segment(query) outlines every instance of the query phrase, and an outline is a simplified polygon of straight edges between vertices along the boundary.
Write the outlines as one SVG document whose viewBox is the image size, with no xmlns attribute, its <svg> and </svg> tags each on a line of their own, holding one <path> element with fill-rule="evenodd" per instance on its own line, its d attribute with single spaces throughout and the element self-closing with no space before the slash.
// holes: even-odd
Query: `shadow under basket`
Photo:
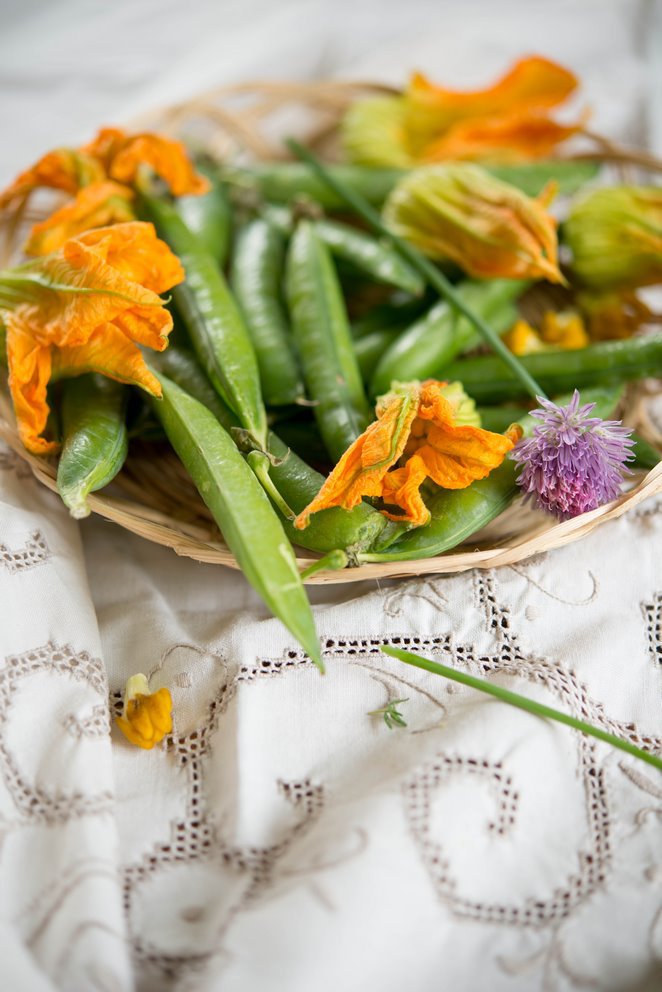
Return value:
<svg viewBox="0 0 662 992">
<path fill-rule="evenodd" d="M 130 122 L 133 128 L 157 130 L 185 140 L 219 158 L 238 161 L 286 159 L 280 135 L 296 132 L 323 157 L 333 160 L 337 155 L 339 122 L 350 103 L 361 95 L 394 92 L 379 84 L 344 82 L 248 84 L 220 88 Z M 128 459 L 110 489 L 88 497 L 91 510 L 131 532 L 197 561 L 239 568 L 176 454 L 164 443 L 132 442 Z M 633 474 L 628 490 L 608 505 L 561 523 L 522 505 L 520 499 L 485 528 L 455 550 L 436 557 L 406 562 L 367 564 L 341 571 L 319 571 L 306 581 L 313 583 L 338 583 L 429 574 L 448 574 L 475 568 L 484 569 L 513 564 L 580 539 L 602 523 L 613 520 L 662 490 L 662 463 L 646 474 Z M 20 443 L 6 388 L 0 386 L 0 437 L 30 468 L 37 480 L 56 492 L 56 461 L 31 455 Z M 659 383 L 648 380 L 628 388 L 622 416 L 625 422 L 659 445 L 661 439 L 649 416 L 648 406 L 659 394 Z M 661 164 L 646 152 L 627 151 L 598 136 L 586 134 L 593 150 L 572 157 L 599 159 L 616 168 L 662 170 Z M 19 216 L 5 212 L 0 218 L 4 263 L 17 256 L 26 227 L 44 214 L 34 210 Z M 298 565 L 304 569 L 318 556 L 297 548 Z"/>
</svg>

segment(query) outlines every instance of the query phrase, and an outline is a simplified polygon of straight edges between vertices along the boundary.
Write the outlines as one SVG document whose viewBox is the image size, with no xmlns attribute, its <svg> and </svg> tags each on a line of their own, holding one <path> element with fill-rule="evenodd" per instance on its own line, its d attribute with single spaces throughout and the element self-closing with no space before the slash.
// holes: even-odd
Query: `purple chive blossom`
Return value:
<svg viewBox="0 0 662 992">
<path fill-rule="evenodd" d="M 510 455 L 522 469 L 516 481 L 526 495 L 524 499 L 534 501 L 538 507 L 564 520 L 594 509 L 615 498 L 619 493 L 624 474 L 630 474 L 624 463 L 632 458 L 630 431 L 623 427 L 620 421 L 608 421 L 588 416 L 596 404 L 590 403 L 580 406 L 580 394 L 576 389 L 571 401 L 562 407 L 538 396 L 539 408 L 530 414 L 541 422 L 534 427 L 532 437 L 519 441 Z"/>
</svg>

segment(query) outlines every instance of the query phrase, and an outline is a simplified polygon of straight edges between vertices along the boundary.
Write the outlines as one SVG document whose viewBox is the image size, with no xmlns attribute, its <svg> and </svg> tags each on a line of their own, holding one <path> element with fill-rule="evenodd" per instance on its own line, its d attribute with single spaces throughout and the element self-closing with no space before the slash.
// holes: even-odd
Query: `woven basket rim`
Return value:
<svg viewBox="0 0 662 992">
<path fill-rule="evenodd" d="M 394 93 L 393 88 L 377 82 L 332 80 L 312 83 L 282 82 L 254 82 L 218 87 L 185 101 L 144 115 L 128 123 L 133 127 L 156 127 L 165 132 L 178 134 L 185 122 L 198 117 L 215 127 L 221 136 L 260 159 L 283 157 L 259 134 L 258 125 L 274 111 L 291 101 L 321 110 L 327 121 L 319 133 L 327 137 L 350 101 L 360 92 Z M 601 524 L 615 519 L 662 491 L 662 462 L 642 477 L 638 472 L 634 486 L 613 501 L 593 511 L 560 523 L 535 514 L 527 531 L 512 534 L 490 546 L 468 550 L 458 549 L 438 556 L 406 562 L 368 563 L 342 571 L 321 571 L 305 579 L 310 584 L 340 583 L 431 574 L 450 574 L 474 569 L 489 569 L 512 564 L 579 540 Z M 93 494 L 88 498 L 91 511 L 152 542 L 170 548 L 181 556 L 236 569 L 240 568 L 215 527 L 202 523 L 188 523 L 122 495 Z M 17 434 L 13 412 L 5 390 L 0 390 L 0 438 L 28 465 L 37 481 L 57 493 L 55 461 L 37 457 L 26 451 Z M 647 152 L 622 148 L 617 143 L 588 131 L 584 135 L 594 144 L 596 151 L 559 156 L 561 160 L 589 158 L 662 171 L 662 162 Z M 248 110 L 235 111 L 219 106 L 219 101 L 257 95 L 258 103 Z M 6 213 L 0 220 L 6 228 L 6 239 L 11 248 L 21 220 Z M 297 563 L 302 570 L 320 556 L 296 547 Z"/>
</svg>

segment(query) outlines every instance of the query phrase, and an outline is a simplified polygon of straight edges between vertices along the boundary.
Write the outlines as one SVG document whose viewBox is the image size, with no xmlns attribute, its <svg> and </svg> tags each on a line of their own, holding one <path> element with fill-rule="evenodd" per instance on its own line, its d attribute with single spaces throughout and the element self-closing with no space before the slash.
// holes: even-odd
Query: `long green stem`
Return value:
<svg viewBox="0 0 662 992">
<path fill-rule="evenodd" d="M 483 679 L 475 677 L 442 664 L 421 657 L 412 653 L 391 647 L 383 647 L 382 652 L 407 664 L 444 677 L 475 689 L 534 715 L 541 716 L 569 726 L 585 734 L 605 742 L 645 762 L 662 771 L 662 758 L 642 750 L 628 741 L 560 711 L 542 704 Z"/>
<path fill-rule="evenodd" d="M 286 144 L 297 157 L 308 164 L 315 174 L 349 205 L 381 236 L 388 239 L 397 251 L 419 271 L 429 285 L 434 289 L 473 324 L 486 341 L 515 374 L 529 394 L 535 399 L 546 394 L 488 324 L 463 301 L 445 275 L 412 245 L 389 230 L 383 222 L 380 215 L 363 196 L 330 173 L 317 157 L 293 139 L 287 139 Z"/>
</svg>

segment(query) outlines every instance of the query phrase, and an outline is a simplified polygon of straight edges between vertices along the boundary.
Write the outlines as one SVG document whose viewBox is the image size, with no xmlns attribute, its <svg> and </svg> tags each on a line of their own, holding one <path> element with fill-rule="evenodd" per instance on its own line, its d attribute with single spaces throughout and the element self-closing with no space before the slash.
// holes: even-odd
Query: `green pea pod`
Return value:
<svg viewBox="0 0 662 992">
<path fill-rule="evenodd" d="M 0 365 L 6 367 L 7 365 L 6 333 L 6 329 L 2 321 L 0 319 Z"/>
<path fill-rule="evenodd" d="M 612 385 L 649 376 L 659 376 L 662 371 L 662 333 L 590 345 L 584 349 L 542 352 L 520 358 L 521 363 L 547 393 L 552 395 L 576 388 L 583 390 L 590 387 Z M 443 378 L 461 380 L 468 394 L 481 404 L 491 404 L 507 401 L 523 395 L 523 388 L 503 362 L 496 356 L 484 356 L 458 361 L 446 367 Z"/>
<path fill-rule="evenodd" d="M 376 281 L 399 288 L 416 296 L 421 296 L 426 286 L 421 275 L 390 245 L 371 235 L 346 225 L 330 220 L 323 219 L 314 222 L 317 234 L 335 257 L 349 263 L 362 272 Z"/>
<path fill-rule="evenodd" d="M 303 195 L 311 198 L 327 209 L 343 209 L 346 203 L 299 162 L 273 163 L 259 163 L 249 169 L 233 168 L 221 168 L 221 173 L 229 182 L 241 187 L 255 190 L 266 199 L 278 203 L 288 203 Z M 597 174 L 601 165 L 597 162 L 553 161 L 518 165 L 485 166 L 486 171 L 517 187 L 530 196 L 537 196 L 550 181 L 556 181 L 561 194 L 572 194 Z M 380 206 L 396 184 L 409 171 L 404 169 L 375 168 L 353 165 L 331 165 L 328 170 L 345 185 L 359 193 L 374 206 Z"/>
<path fill-rule="evenodd" d="M 155 224 L 160 235 L 179 257 L 186 272 L 186 280 L 172 290 L 175 302 L 197 354 L 208 376 L 218 393 L 239 418 L 241 425 L 251 436 L 256 446 L 263 449 L 266 445 L 266 414 L 261 393 L 257 361 L 252 343 L 236 303 L 216 263 L 196 237 L 189 230 L 172 205 L 154 197 L 143 196 L 143 206 L 148 216 Z"/>
<path fill-rule="evenodd" d="M 381 395 L 390 389 L 392 381 L 421 380 L 436 376 L 461 352 L 477 344 L 477 334 L 471 322 L 462 316 L 458 316 L 447 301 L 441 299 L 420 319 L 400 334 L 380 359 L 371 381 L 370 390 L 373 396 Z M 485 320 L 490 322 L 498 332 L 503 332 L 512 325 L 516 315 L 512 304 L 530 283 L 520 280 L 496 279 L 480 281 L 467 280 L 459 285 L 457 290 L 466 304 Z"/>
<path fill-rule="evenodd" d="M 257 163 L 249 168 L 221 167 L 220 174 L 232 185 L 256 192 L 264 199 L 279 204 L 288 204 L 304 195 L 326 209 L 344 208 L 344 202 L 298 162 L 278 163 Z M 370 169 L 349 165 L 338 165 L 333 167 L 346 183 L 357 189 L 374 205 L 380 205 L 404 173 L 400 169 Z"/>
<path fill-rule="evenodd" d="M 422 276 L 388 243 L 352 226 L 322 217 L 315 217 L 312 211 L 319 205 L 311 203 L 311 218 L 318 236 L 329 249 L 334 258 L 350 264 L 354 268 L 378 282 L 391 285 L 415 296 L 421 296 L 426 288 Z M 286 235 L 291 234 L 295 224 L 292 211 L 272 204 L 266 204 L 261 211 L 262 217 Z"/>
<path fill-rule="evenodd" d="M 302 547 L 319 552 L 341 549 L 356 551 L 372 546 L 386 525 L 386 518 L 367 503 L 362 503 L 350 511 L 339 508 L 327 509 L 313 515 L 307 528 L 301 531 L 296 529 L 288 519 L 279 514 L 284 529 L 289 539 Z M 192 354 L 182 349 L 170 347 L 164 353 L 150 357 L 151 365 L 174 381 L 182 390 L 193 395 L 214 414 L 226 431 L 231 432 L 238 422 L 215 392 Z M 283 498 L 297 514 L 318 494 L 325 477 L 312 469 L 271 431 L 269 437 L 269 450 L 277 462 L 270 467 L 270 476 Z"/>
<path fill-rule="evenodd" d="M 126 386 L 100 375 L 89 374 L 62 381 L 62 417 L 63 445 L 57 472 L 57 487 L 63 501 L 74 518 L 79 519 L 90 514 L 87 495 L 106 486 L 120 470 L 126 458 L 128 446 L 125 420 L 127 396 Z"/>
<path fill-rule="evenodd" d="M 375 306 L 362 316 L 353 321 L 350 326 L 352 336 L 355 341 L 366 335 L 389 328 L 395 328 L 402 331 L 422 315 L 429 306 L 429 302 L 424 299 L 395 294 L 389 302 Z"/>
<path fill-rule="evenodd" d="M 397 340 L 401 333 L 400 329 L 396 327 L 387 328 L 373 331 L 354 341 L 354 349 L 361 373 L 365 382 L 370 382 L 382 357 Z"/>
<path fill-rule="evenodd" d="M 286 287 L 295 343 L 319 430 L 331 457 L 336 461 L 363 430 L 371 416 L 353 347 L 340 287 L 328 250 L 315 233 L 313 225 L 307 220 L 298 225 L 290 243 L 286 268 Z"/>
<path fill-rule="evenodd" d="M 463 490 L 438 489 L 426 503 L 430 512 L 430 522 L 424 526 L 413 529 L 384 552 L 362 552 L 357 556 L 360 563 L 415 560 L 436 556 L 455 548 L 494 519 L 509 506 L 520 491 L 516 483 L 519 467 L 507 457 L 487 478 L 475 482 Z M 582 401 L 595 403 L 594 416 L 608 417 L 614 409 L 614 389 L 585 390 Z M 525 434 L 530 433 L 536 422 L 529 414 L 518 421 Z M 571 396 L 567 395 L 556 400 L 560 405 L 569 402 Z"/>
<path fill-rule="evenodd" d="M 311 610 L 290 543 L 268 498 L 230 436 L 210 411 L 201 403 L 186 393 L 164 375 L 159 375 L 164 397 L 154 403 L 154 408 L 172 445 L 190 475 L 247 579 L 271 610 L 293 634 L 316 665 L 323 671 L 320 648 Z"/>
<path fill-rule="evenodd" d="M 208 192 L 199 196 L 186 196 L 178 198 L 175 202 L 175 209 L 191 232 L 195 234 L 219 267 L 223 268 L 228 258 L 232 229 L 232 215 L 227 186 L 219 179 L 218 170 L 203 159 L 196 163 L 197 170 L 209 180 L 211 187 Z"/>
<path fill-rule="evenodd" d="M 305 391 L 297 360 L 294 353 L 288 319 L 280 297 L 281 278 L 284 265 L 286 243 L 285 238 L 275 226 L 258 216 L 241 229 L 236 240 L 232 264 L 232 286 L 256 352 L 264 398 L 267 405 L 276 406 L 292 404 L 302 399 Z"/>
</svg>

